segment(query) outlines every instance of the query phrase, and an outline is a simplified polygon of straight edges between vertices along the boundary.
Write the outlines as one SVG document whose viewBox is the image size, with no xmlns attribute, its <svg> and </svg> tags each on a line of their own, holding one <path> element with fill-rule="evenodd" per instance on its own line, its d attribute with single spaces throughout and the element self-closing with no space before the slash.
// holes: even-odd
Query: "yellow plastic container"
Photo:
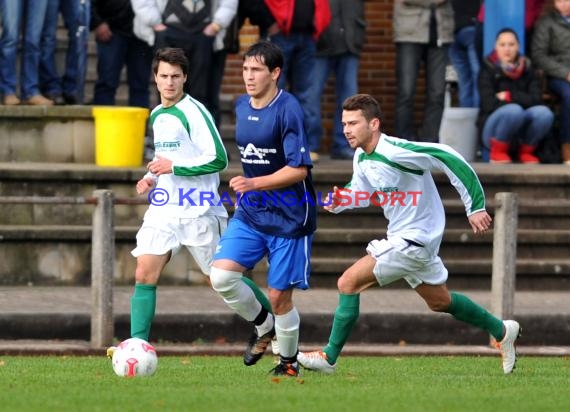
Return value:
<svg viewBox="0 0 570 412">
<path fill-rule="evenodd" d="M 101 106 L 99 107 L 93 107 L 92 111 L 95 122 L 95 163 L 99 166 L 124 167 L 134 167 L 141 166 L 143 161 L 144 142 L 145 134 L 146 122 L 149 115 L 149 110 L 145 108 L 110 106 Z"/>
</svg>

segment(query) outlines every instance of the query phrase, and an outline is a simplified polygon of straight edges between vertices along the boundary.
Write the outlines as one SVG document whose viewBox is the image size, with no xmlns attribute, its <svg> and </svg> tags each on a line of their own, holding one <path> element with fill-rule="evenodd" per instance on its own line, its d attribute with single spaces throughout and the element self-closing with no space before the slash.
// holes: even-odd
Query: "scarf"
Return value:
<svg viewBox="0 0 570 412">
<path fill-rule="evenodd" d="M 525 58 L 519 54 L 515 62 L 511 63 L 502 63 L 499 59 L 495 50 L 488 57 L 489 61 L 496 66 L 500 68 L 506 76 L 512 79 L 517 79 L 521 77 L 526 68 L 525 62 Z"/>
</svg>

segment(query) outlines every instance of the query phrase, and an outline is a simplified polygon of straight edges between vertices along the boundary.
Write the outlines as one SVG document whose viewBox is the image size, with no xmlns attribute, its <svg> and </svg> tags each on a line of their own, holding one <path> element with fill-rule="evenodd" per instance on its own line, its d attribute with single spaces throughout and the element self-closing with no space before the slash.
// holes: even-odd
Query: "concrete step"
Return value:
<svg viewBox="0 0 570 412">
<path fill-rule="evenodd" d="M 76 225 L 0 225 L 1 258 L 0 275 L 0 284 L 9 285 L 33 284 L 38 285 L 62 284 L 67 285 L 86 284 L 90 279 L 91 227 Z M 543 232 L 532 230 L 519 230 L 516 268 L 518 287 L 523 290 L 546 290 L 550 289 L 567 290 L 570 286 L 570 261 L 567 254 L 570 231 Z M 338 276 L 365 253 L 365 247 L 370 240 L 383 237 L 386 233 L 380 233 L 370 229 L 349 231 L 321 228 L 316 233 L 312 250 L 311 282 L 315 285 L 325 287 L 334 287 Z M 455 287 L 484 289 L 490 287 L 492 268 L 492 233 L 479 237 L 474 237 L 464 231 L 451 229 L 445 235 L 440 254 L 450 274 L 450 284 Z M 115 231 L 116 249 L 115 256 L 117 264 L 115 283 L 122 284 L 131 282 L 135 261 L 129 253 L 135 246 L 135 237 L 138 226 L 118 226 Z M 194 262 L 186 252 L 175 255 L 161 277 L 164 284 L 184 284 L 204 281 Z M 266 262 L 262 261 L 253 271 L 253 277 L 263 283 L 267 268 Z"/>
<path fill-rule="evenodd" d="M 476 328 L 457 321 L 447 314 L 432 313 L 415 292 L 409 289 L 400 290 L 372 288 L 361 294 L 360 315 L 347 344 L 438 345 L 487 345 L 488 335 Z M 90 311 L 91 293 L 88 287 L 0 287 L 0 339 L 73 339 L 90 340 Z M 151 341 L 166 343 L 194 343 L 198 345 L 211 345 L 215 343 L 246 343 L 252 327 L 233 313 L 211 289 L 203 287 L 177 287 L 159 286 L 157 296 L 157 312 L 151 331 Z M 565 292 L 517 291 L 515 295 L 514 316 L 523 326 L 523 335 L 518 344 L 519 348 L 528 345 L 570 345 L 570 305 Z M 338 301 L 338 293 L 333 289 L 313 288 L 307 291 L 295 291 L 294 299 L 301 316 L 301 347 L 307 347 L 307 343 L 324 344 L 328 338 L 333 314 Z M 132 286 L 114 288 L 113 301 L 116 339 L 123 339 L 129 336 L 129 309 Z M 464 291 L 469 297 L 486 308 L 490 308 L 490 293 L 486 291 Z"/>
<path fill-rule="evenodd" d="M 515 271 L 517 288 L 521 290 L 567 290 L 570 286 L 570 258 L 549 258 L 545 259 L 527 258 L 517 258 Z M 454 259 L 444 259 L 444 263 L 449 272 L 448 284 L 453 288 L 486 289 L 491 287 L 492 258 L 485 259 L 481 258 L 456 258 Z M 334 287 L 337 278 L 356 261 L 349 257 L 316 257 L 311 259 L 312 267 L 312 272 L 320 275 L 312 278 L 313 283 L 319 287 Z M 394 287 L 401 287 L 406 284 L 402 281 L 399 285 L 394 283 Z"/>
</svg>

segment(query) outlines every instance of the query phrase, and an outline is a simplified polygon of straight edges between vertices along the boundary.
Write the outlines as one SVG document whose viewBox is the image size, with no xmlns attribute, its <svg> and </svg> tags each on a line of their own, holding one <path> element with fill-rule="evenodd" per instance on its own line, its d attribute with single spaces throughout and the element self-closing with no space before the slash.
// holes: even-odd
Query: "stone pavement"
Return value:
<svg viewBox="0 0 570 412">
<path fill-rule="evenodd" d="M 361 313 L 346 350 L 347 354 L 470 354 L 489 355 L 497 352 L 487 346 L 488 338 L 485 333 L 455 320 L 448 315 L 432 313 L 412 290 L 374 288 L 361 294 Z M 89 347 L 91 295 L 89 287 L 31 287 L 0 287 L 0 353 L 48 353 L 89 354 L 100 353 L 100 349 Z M 151 339 L 163 354 L 201 353 L 208 354 L 240 354 L 252 328 L 230 311 L 212 289 L 201 286 L 159 286 L 156 318 L 151 333 Z M 534 355 L 570 355 L 570 302 L 567 292 L 543 292 L 521 291 L 515 295 L 515 317 L 523 327 L 523 336 L 519 343 L 519 352 Z M 328 338 L 332 316 L 337 302 L 337 292 L 331 289 L 314 288 L 308 291 L 297 291 L 294 298 L 301 317 L 301 350 L 319 348 Z M 133 288 L 124 286 L 114 288 L 115 335 L 118 340 L 128 337 L 130 296 Z M 490 306 L 490 292 L 477 290 L 463 292 L 486 307 Z"/>
</svg>

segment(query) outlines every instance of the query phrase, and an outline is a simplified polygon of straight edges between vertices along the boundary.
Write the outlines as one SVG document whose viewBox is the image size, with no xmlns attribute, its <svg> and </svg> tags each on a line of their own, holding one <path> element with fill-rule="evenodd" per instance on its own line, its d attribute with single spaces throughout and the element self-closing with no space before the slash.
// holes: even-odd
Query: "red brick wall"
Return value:
<svg viewBox="0 0 570 412">
<path fill-rule="evenodd" d="M 395 48 L 392 39 L 392 16 L 393 0 L 367 0 L 365 4 L 367 27 L 367 40 L 361 58 L 361 63 L 359 75 L 359 92 L 372 94 L 380 103 L 385 117 L 384 130 L 391 134 L 393 130 L 396 87 L 395 80 Z M 243 93 L 243 85 L 241 75 L 241 56 L 233 55 L 228 58 L 225 76 L 221 92 L 236 95 Z M 323 98 L 323 120 L 327 133 L 324 146 L 327 144 L 332 124 L 332 117 L 334 101 L 334 95 L 332 86 L 334 79 L 330 78 Z M 258 33 L 256 28 L 246 24 L 240 33 L 242 51 L 258 39 Z M 423 99 L 423 80 L 418 85 L 416 104 L 416 124 L 421 120 L 421 103 Z"/>
</svg>

